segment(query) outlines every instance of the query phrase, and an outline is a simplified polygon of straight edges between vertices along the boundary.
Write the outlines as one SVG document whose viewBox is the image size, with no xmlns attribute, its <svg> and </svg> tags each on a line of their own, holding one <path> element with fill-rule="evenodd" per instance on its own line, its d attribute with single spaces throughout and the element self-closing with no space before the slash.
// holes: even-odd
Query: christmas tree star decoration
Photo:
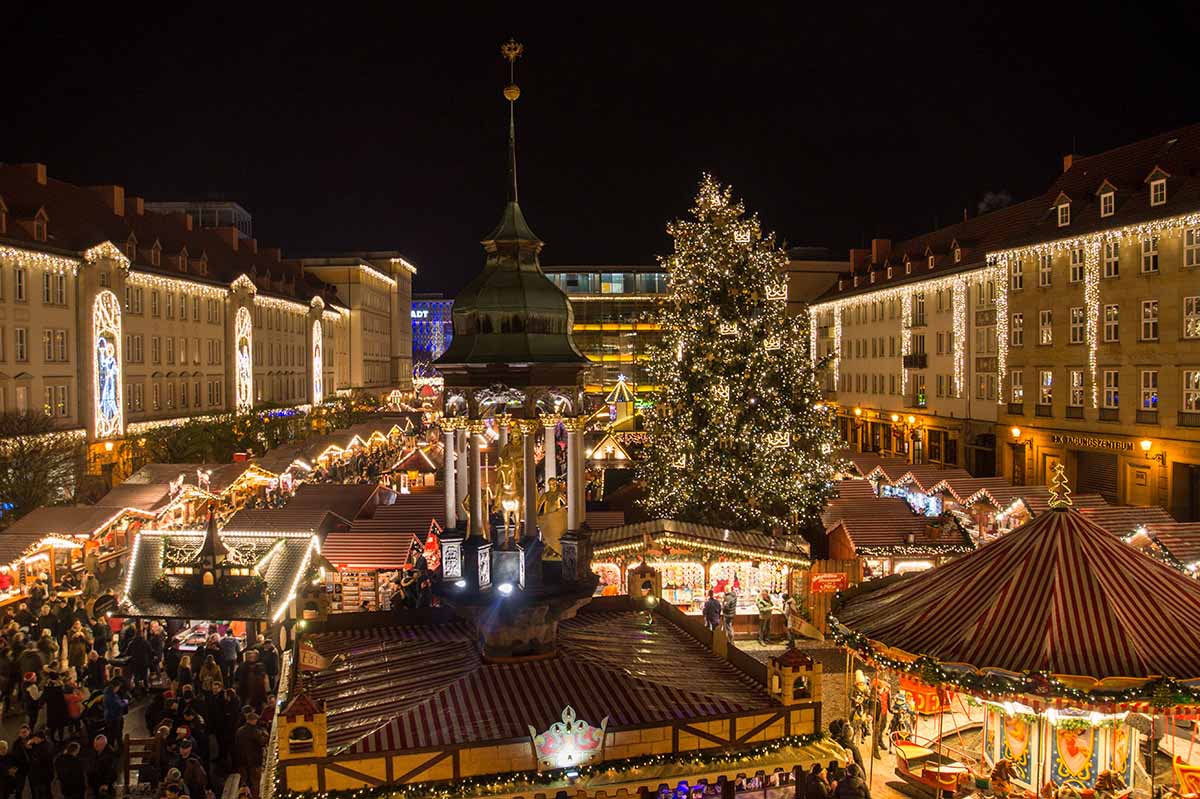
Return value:
<svg viewBox="0 0 1200 799">
<path fill-rule="evenodd" d="M 786 283 L 779 277 L 787 262 L 786 254 L 732 195 L 732 190 L 705 174 L 688 218 L 668 225 L 675 252 L 659 260 L 669 273 L 669 289 L 660 306 L 661 343 L 649 360 L 655 384 L 660 387 L 658 399 L 646 416 L 648 442 L 638 474 L 646 492 L 644 503 L 652 515 L 736 528 L 811 535 L 823 532 L 819 516 L 832 491 L 836 464 L 830 454 L 840 444 L 833 415 L 825 411 L 816 375 L 825 360 L 810 357 L 809 313 L 787 314 Z"/>
<path fill-rule="evenodd" d="M 1070 497 L 1071 492 L 1063 463 L 1059 462 L 1054 465 L 1052 472 L 1052 484 L 1050 488 L 1050 498 L 1048 505 L 1052 508 L 1069 508 L 1073 503 Z"/>
</svg>

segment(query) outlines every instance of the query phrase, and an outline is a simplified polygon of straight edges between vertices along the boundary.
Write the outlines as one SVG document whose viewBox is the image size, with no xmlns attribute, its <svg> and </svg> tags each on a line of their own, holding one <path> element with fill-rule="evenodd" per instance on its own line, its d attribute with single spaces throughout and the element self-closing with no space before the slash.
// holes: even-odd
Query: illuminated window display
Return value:
<svg viewBox="0 0 1200 799">
<path fill-rule="evenodd" d="M 122 315 L 120 302 L 112 291 L 102 291 L 97 295 L 93 308 L 93 356 L 95 360 L 95 384 L 94 388 L 95 404 L 95 439 L 118 438 L 124 433 L 120 343 L 122 339 Z"/>
<path fill-rule="evenodd" d="M 313 372 L 312 383 L 312 404 L 317 405 L 323 402 L 323 333 L 321 321 L 317 320 L 313 322 L 312 335 L 312 366 Z"/>
<path fill-rule="evenodd" d="M 238 412 L 248 412 L 253 407 L 253 393 L 252 348 L 253 327 L 251 315 L 247 308 L 243 307 L 238 309 L 235 319 L 235 332 L 236 350 L 235 354 L 236 372 L 236 405 Z"/>
</svg>

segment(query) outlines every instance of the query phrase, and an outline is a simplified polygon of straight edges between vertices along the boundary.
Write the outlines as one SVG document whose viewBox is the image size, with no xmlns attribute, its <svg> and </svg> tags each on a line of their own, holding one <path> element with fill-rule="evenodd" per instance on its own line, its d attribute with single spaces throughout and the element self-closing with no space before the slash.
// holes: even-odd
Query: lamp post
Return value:
<svg viewBox="0 0 1200 799">
<path fill-rule="evenodd" d="M 1142 439 L 1140 442 L 1140 447 L 1145 459 L 1157 461 L 1161 466 L 1165 466 L 1166 457 L 1165 452 L 1150 453 L 1153 443 L 1150 439 Z"/>
</svg>

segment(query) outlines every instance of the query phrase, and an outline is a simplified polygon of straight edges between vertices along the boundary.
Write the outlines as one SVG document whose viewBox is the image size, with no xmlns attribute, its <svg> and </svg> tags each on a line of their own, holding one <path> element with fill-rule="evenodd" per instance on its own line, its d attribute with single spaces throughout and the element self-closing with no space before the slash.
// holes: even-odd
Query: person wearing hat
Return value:
<svg viewBox="0 0 1200 799">
<path fill-rule="evenodd" d="M 208 775 L 203 761 L 195 752 L 195 741 L 190 736 L 179 741 L 179 751 L 173 762 L 173 770 L 177 769 L 180 773 L 184 784 L 190 797 L 204 797 L 208 786 Z"/>
<path fill-rule="evenodd" d="M 42 700 L 42 694 L 38 679 L 38 673 L 30 671 L 24 674 L 23 685 L 21 691 L 22 703 L 31 726 L 35 726 L 37 722 Z"/>
<path fill-rule="evenodd" d="M 252 710 L 245 715 L 245 723 L 236 731 L 234 743 L 234 765 L 238 770 L 243 784 L 249 786 L 253 795 L 257 797 L 261 780 L 264 759 L 263 754 L 268 738 L 267 733 L 258 726 L 258 714 Z"/>
</svg>

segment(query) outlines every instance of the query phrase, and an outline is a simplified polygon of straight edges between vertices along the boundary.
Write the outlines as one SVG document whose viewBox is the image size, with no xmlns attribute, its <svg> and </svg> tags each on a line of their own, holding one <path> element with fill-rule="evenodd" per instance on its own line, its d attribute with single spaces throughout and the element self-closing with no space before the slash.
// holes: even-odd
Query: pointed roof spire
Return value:
<svg viewBox="0 0 1200 799">
<path fill-rule="evenodd" d="M 516 162 L 515 131 L 515 103 L 520 95 L 520 89 L 515 80 L 515 62 L 523 53 L 523 45 L 511 38 L 501 46 L 501 53 L 509 63 L 510 71 L 510 81 L 503 91 L 503 95 L 509 102 L 509 132 L 508 136 L 510 192 L 509 201 L 515 203 L 519 202 Z"/>
</svg>

